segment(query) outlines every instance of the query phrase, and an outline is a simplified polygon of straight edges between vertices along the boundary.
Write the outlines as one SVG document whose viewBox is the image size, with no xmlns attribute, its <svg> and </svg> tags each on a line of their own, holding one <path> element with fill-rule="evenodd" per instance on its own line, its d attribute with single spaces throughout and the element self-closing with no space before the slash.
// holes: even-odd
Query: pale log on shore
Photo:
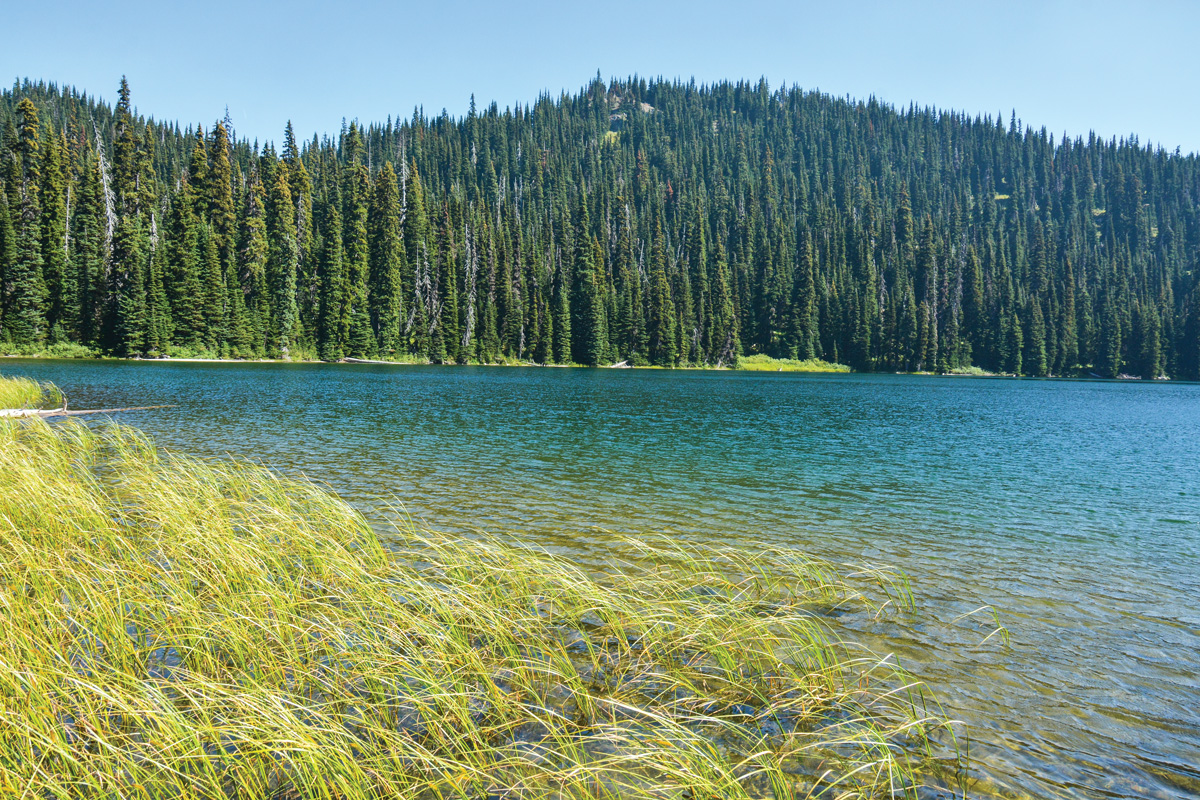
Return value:
<svg viewBox="0 0 1200 800">
<path fill-rule="evenodd" d="M 0 409 L 0 417 L 14 417 L 18 418 L 37 417 L 41 418 L 122 412 L 148 410 L 175 407 L 171 405 L 161 405 L 159 406 L 118 408 L 86 410 L 68 410 L 64 408 L 43 410 L 35 409 Z"/>
</svg>

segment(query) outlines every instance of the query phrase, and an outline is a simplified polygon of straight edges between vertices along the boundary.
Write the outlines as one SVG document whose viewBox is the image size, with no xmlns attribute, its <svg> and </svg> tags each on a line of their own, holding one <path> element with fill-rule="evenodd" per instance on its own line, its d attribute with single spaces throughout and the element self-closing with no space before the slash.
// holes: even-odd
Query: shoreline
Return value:
<svg viewBox="0 0 1200 800">
<path fill-rule="evenodd" d="M 797 367 L 786 363 L 786 359 L 773 359 L 766 365 L 779 368 L 771 369 L 759 367 L 688 365 L 665 367 L 654 365 L 633 365 L 623 362 L 593 366 L 574 363 L 539 363 L 530 361 L 477 363 L 438 363 L 430 361 L 345 358 L 334 361 L 315 359 L 165 357 L 152 358 L 107 356 L 103 355 L 80 357 L 45 355 L 3 354 L 0 358 L 46 361 L 87 362 L 186 363 L 267 364 L 320 364 L 343 365 L 410 366 L 445 366 L 567 368 L 590 369 L 647 370 L 725 372 L 799 372 L 819 374 L 849 374 L 854 371 L 846 365 L 824 362 L 818 367 Z"/>
<path fill-rule="evenodd" d="M 672 371 L 811 374 L 820 375 L 848 374 L 863 375 L 890 375 L 939 378 L 1010 379 L 1037 381 L 1069 381 L 1144 384 L 1191 384 L 1196 382 L 1161 376 L 1152 380 L 1125 374 L 1112 378 L 1101 377 L 1094 374 L 1030 376 L 999 372 L 975 371 L 944 372 L 916 371 L 912 372 L 890 371 L 860 372 L 845 365 L 823 362 L 823 367 L 798 367 L 785 365 L 786 359 L 774 359 L 759 366 L 723 366 L 685 365 L 673 367 L 650 365 L 631 365 L 625 362 L 594 366 L 573 363 L 499 362 L 438 363 L 427 361 L 344 358 L 337 361 L 324 361 L 316 359 L 164 357 L 150 358 L 107 356 L 88 356 L 84 357 L 14 354 L 0 354 L 0 359 L 73 362 L 196 363 L 232 364 L 320 364 L 327 365 L 421 367 L 426 366 L 449 367 L 510 367 L 639 370 Z M 742 360 L 757 358 L 751 355 Z"/>
</svg>

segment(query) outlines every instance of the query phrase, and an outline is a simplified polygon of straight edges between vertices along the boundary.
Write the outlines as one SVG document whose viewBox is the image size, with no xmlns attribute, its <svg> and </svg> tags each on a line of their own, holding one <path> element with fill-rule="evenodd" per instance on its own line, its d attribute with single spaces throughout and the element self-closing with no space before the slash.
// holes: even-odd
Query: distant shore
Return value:
<svg viewBox="0 0 1200 800">
<path fill-rule="evenodd" d="M 687 370 L 830 373 L 848 373 L 852 371 L 849 366 L 816 359 L 801 360 L 772 358 L 764 355 L 743 356 L 735 366 L 688 364 L 670 367 L 622 362 L 592 366 L 573 363 L 540 363 L 532 361 L 512 360 L 492 362 L 440 363 L 427 360 L 407 359 L 392 360 L 380 359 L 345 358 L 334 361 L 306 358 L 240 358 L 163 356 L 159 357 L 120 357 L 95 354 L 77 355 L 64 355 L 49 352 L 34 354 L 5 353 L 2 357 L 43 360 L 202 363 L 312 363 L 408 366 L 496 366 L 592 368 L 605 369 L 668 369 Z"/>
</svg>

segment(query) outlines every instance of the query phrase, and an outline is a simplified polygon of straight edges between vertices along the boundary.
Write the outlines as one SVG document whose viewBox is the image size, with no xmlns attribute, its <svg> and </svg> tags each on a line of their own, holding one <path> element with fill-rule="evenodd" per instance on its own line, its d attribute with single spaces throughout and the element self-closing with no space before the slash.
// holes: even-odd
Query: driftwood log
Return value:
<svg viewBox="0 0 1200 800">
<path fill-rule="evenodd" d="M 51 417 L 59 417 L 122 412 L 148 410 L 175 407 L 171 405 L 161 405 L 159 406 L 118 408 L 83 410 L 69 410 L 65 408 L 40 410 L 36 409 L 0 409 L 0 417 L 15 417 L 19 418 L 38 417 L 42 418 Z"/>
</svg>

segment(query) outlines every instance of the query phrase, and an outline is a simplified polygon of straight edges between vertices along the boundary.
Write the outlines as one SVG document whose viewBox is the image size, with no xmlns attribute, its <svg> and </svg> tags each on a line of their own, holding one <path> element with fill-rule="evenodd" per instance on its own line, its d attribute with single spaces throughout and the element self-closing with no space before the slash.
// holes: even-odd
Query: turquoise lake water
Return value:
<svg viewBox="0 0 1200 800">
<path fill-rule="evenodd" d="M 0 362 L 0 371 L 56 382 L 77 408 L 175 404 L 174 409 L 117 414 L 170 449 L 205 456 L 234 455 L 326 483 L 366 511 L 400 501 L 411 516 L 442 529 L 482 528 L 532 537 L 585 563 L 603 560 L 614 546 L 611 533 L 667 532 L 699 542 L 787 545 L 845 564 L 896 565 L 911 576 L 918 613 L 894 615 L 887 623 L 847 622 L 843 634 L 894 656 L 932 687 L 950 716 L 963 722 L 980 794 L 1094 798 L 1200 797 L 1200 385 L 849 375 L 405 366 L 14 361 Z M 991 607 L 1012 637 L 991 636 L 996 624 Z"/>
</svg>

